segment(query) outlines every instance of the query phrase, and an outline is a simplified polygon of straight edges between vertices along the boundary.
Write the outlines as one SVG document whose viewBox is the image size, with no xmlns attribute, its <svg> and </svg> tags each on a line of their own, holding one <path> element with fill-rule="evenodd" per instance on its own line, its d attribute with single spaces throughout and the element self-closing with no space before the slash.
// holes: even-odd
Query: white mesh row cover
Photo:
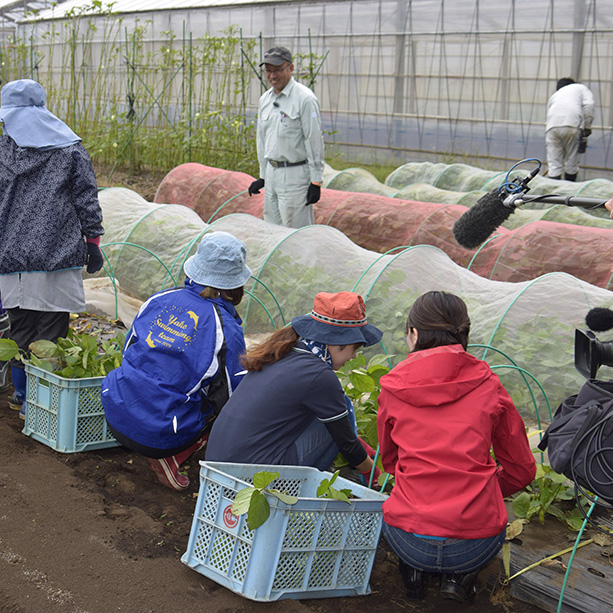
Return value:
<svg viewBox="0 0 613 613">
<path fill-rule="evenodd" d="M 340 191 L 367 193 L 408 200 L 433 203 L 460 204 L 467 207 L 474 205 L 483 195 L 496 188 L 505 180 L 506 172 L 484 170 L 470 165 L 423 162 L 410 162 L 391 172 L 383 185 L 367 170 L 359 168 L 350 168 L 340 172 L 325 164 L 324 187 Z M 573 207 L 534 202 L 528 203 L 519 209 L 502 225 L 510 230 L 540 219 L 580 225 L 600 227 L 611 227 L 607 211 L 603 208 L 589 210 Z M 530 183 L 530 195 L 556 194 L 562 196 L 575 196 L 605 199 L 613 198 L 613 182 L 606 179 L 597 179 L 581 182 L 554 180 L 538 175 Z M 518 168 L 517 175 L 524 177 L 531 168 Z M 512 179 L 517 173 L 511 173 Z"/>
<path fill-rule="evenodd" d="M 407 353 L 404 331 L 407 311 L 415 298 L 428 290 L 445 290 L 458 294 L 467 302 L 472 322 L 470 343 L 490 345 L 503 352 L 542 383 L 553 410 L 565 396 L 577 392 L 582 380 L 573 367 L 574 328 L 583 326 L 584 316 L 592 306 L 613 306 L 613 293 L 580 280 L 566 273 L 553 273 L 522 283 L 500 282 L 483 278 L 456 264 L 440 249 L 426 245 L 403 248 L 394 253 L 382 254 L 360 248 L 334 227 L 317 225 L 295 230 L 269 224 L 252 215 L 234 214 L 222 217 L 207 226 L 193 210 L 184 206 L 150 204 L 129 189 L 113 188 L 100 192 L 105 231 L 102 245 L 119 294 L 118 303 L 125 305 L 131 300 L 141 301 L 162 288 L 183 283 L 182 263 L 195 251 L 203 233 L 218 230 L 227 231 L 244 241 L 253 278 L 246 286 L 248 293 L 239 307 L 246 335 L 267 333 L 290 322 L 292 317 L 310 312 L 315 294 L 321 291 L 356 291 L 365 297 L 369 321 L 384 330 L 383 345 L 368 350 L 369 355 L 387 352 L 391 363 L 399 362 Z M 529 389 L 519 371 L 500 367 L 497 372 L 525 417 L 535 416 Z M 510 364 L 508 359 L 492 350 L 473 349 L 475 353 L 493 365 Z M 547 405 L 537 386 L 531 385 L 541 419 L 548 419 Z M 114 306 L 113 284 L 107 283 L 108 304 Z M 107 316 L 116 317 L 118 312 L 107 307 Z M 103 284 L 98 277 L 98 294 Z"/>
<path fill-rule="evenodd" d="M 506 172 L 485 170 L 474 166 L 459 163 L 451 164 L 424 162 L 410 162 L 394 170 L 385 180 L 385 185 L 400 190 L 414 183 L 426 183 L 441 189 L 462 192 L 468 192 L 476 190 L 489 191 L 499 185 L 505 178 Z M 539 174 L 530 181 L 529 185 L 531 194 L 542 194 L 555 193 L 567 196 L 576 196 L 600 198 L 608 198 L 613 197 L 613 181 L 601 178 L 579 182 L 573 182 L 561 180 L 554 180 Z M 510 178 L 526 175 L 534 166 L 527 162 L 511 172 Z M 328 173 L 332 177 L 335 171 L 331 169 Z"/>
</svg>

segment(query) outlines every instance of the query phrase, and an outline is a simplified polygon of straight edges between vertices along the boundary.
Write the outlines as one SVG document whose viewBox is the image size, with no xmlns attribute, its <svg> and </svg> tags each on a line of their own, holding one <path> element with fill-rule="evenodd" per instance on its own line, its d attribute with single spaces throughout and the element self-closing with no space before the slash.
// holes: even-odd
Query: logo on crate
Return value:
<svg viewBox="0 0 613 613">
<path fill-rule="evenodd" d="M 223 519 L 224 523 L 228 528 L 232 529 L 237 526 L 239 521 L 239 517 L 233 514 L 231 510 L 231 505 L 227 505 L 223 512 Z"/>
</svg>

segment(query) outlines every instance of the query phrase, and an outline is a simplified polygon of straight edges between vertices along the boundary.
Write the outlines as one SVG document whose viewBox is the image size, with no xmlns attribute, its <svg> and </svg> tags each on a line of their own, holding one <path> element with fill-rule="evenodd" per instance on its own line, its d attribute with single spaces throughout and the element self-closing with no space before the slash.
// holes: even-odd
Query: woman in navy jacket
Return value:
<svg viewBox="0 0 613 613">
<path fill-rule="evenodd" d="M 239 356 L 246 350 L 240 319 L 235 308 L 243 297 L 243 286 L 252 274 L 245 262 L 246 250 L 242 242 L 226 232 L 214 232 L 204 236 L 196 253 L 186 261 L 184 268 L 187 278 L 184 287 L 176 287 L 153 295 L 142 306 L 126 339 L 122 366 L 108 374 L 102 383 L 102 402 L 110 429 L 121 444 L 147 457 L 150 466 L 164 485 L 181 492 L 189 486 L 189 478 L 179 473 L 179 466 L 205 444 L 212 422 L 242 378 Z"/>
</svg>

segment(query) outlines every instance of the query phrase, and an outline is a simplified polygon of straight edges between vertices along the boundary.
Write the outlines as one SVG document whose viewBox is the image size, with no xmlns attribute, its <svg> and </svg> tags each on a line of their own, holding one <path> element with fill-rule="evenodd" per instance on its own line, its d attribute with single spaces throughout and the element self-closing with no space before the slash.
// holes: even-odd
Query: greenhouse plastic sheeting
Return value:
<svg viewBox="0 0 613 613">
<path fill-rule="evenodd" d="M 613 293 L 562 273 L 548 275 L 521 283 L 494 282 L 456 265 L 444 252 L 432 246 L 420 245 L 383 255 L 357 246 L 338 230 L 329 226 L 310 226 L 296 230 L 269 224 L 251 215 L 237 214 L 221 217 L 208 226 L 189 207 L 150 204 L 129 189 L 111 188 L 100 193 L 106 232 L 102 246 L 114 273 L 115 288 L 133 298 L 144 300 L 153 292 L 183 281 L 182 265 L 195 250 L 204 232 L 219 230 L 230 232 L 246 243 L 247 261 L 254 276 L 246 285 L 247 292 L 239 308 L 246 334 L 267 333 L 290 322 L 293 316 L 310 312 L 314 295 L 320 291 L 356 290 L 364 296 L 370 321 L 384 330 L 383 345 L 371 348 L 368 354 L 388 352 L 392 364 L 401 360 L 407 352 L 404 328 L 407 311 L 414 299 L 427 290 L 442 289 L 456 293 L 466 300 L 472 320 L 471 343 L 490 345 L 503 352 L 541 382 L 552 406 L 578 389 L 582 380 L 573 367 L 573 328 L 582 326 L 586 312 L 593 306 L 613 304 Z M 507 366 L 496 369 L 524 416 L 535 416 L 530 393 L 534 393 L 541 418 L 548 419 L 548 409 L 539 389 L 527 384 L 521 372 Z M 509 360 L 494 350 L 474 349 L 492 365 L 509 364 Z"/>
<path fill-rule="evenodd" d="M 464 249 L 457 244 L 452 231 L 454 223 L 467 209 L 460 205 L 412 201 L 369 194 L 323 189 L 320 202 L 315 205 L 315 223 L 323 225 L 331 225 L 345 233 L 352 241 L 367 249 L 384 252 L 411 245 L 424 244 L 439 247 L 455 262 L 472 270 L 482 276 L 501 281 L 525 281 L 550 272 L 567 272 L 592 284 L 607 288 L 611 285 L 611 269 L 608 258 L 601 258 L 598 254 L 606 253 L 613 242 L 613 222 L 605 222 L 604 227 L 555 223 L 541 220 L 551 207 L 542 210 L 542 215 L 525 215 L 530 211 L 520 210 L 509 218 L 508 228 L 500 227 L 478 251 Z M 261 218 L 263 194 L 250 197 L 244 192 L 253 178 L 243 173 L 224 172 L 220 174 L 209 167 L 196 164 L 177 166 L 165 177 L 156 194 L 156 202 L 172 193 L 176 203 L 182 203 L 180 184 L 186 192 L 185 204 L 196 211 L 206 223 L 230 213 L 247 213 Z M 189 180 L 190 172 L 200 191 L 191 188 Z M 515 226 L 515 216 L 530 223 Z M 564 214 L 558 211 L 558 218 Z"/>
</svg>

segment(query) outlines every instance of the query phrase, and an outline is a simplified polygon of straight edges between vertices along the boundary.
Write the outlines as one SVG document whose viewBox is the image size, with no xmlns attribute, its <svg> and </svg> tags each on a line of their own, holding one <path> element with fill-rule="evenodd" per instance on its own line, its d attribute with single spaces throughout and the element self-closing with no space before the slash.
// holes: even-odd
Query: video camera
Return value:
<svg viewBox="0 0 613 613">
<path fill-rule="evenodd" d="M 581 375 L 587 379 L 595 379 L 598 370 L 600 366 L 613 366 L 613 341 L 600 341 L 592 331 L 575 329 L 575 335 L 574 356 L 575 368 Z"/>
<path fill-rule="evenodd" d="M 575 330 L 574 360 L 576 370 L 587 379 L 595 379 L 599 366 L 613 366 L 613 341 L 600 341 L 593 332 L 600 332 L 607 331 L 613 328 L 613 311 L 606 308 L 598 307 L 590 310 L 586 317 L 586 323 L 590 330 Z"/>
</svg>

